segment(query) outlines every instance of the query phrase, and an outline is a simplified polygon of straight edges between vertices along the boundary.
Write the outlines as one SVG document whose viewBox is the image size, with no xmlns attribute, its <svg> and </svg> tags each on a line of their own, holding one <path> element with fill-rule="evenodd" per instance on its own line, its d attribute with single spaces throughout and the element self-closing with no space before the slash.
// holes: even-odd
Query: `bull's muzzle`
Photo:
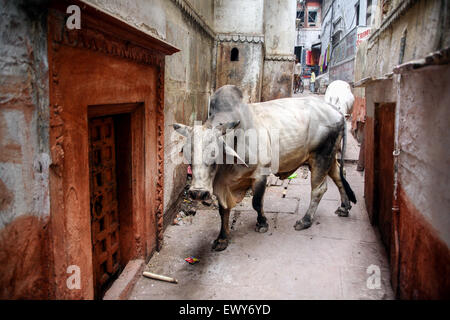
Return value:
<svg viewBox="0 0 450 320">
<path fill-rule="evenodd" d="M 188 193 L 189 197 L 194 200 L 206 200 L 210 198 L 211 196 L 210 192 L 206 190 L 192 189 L 190 189 Z"/>
</svg>

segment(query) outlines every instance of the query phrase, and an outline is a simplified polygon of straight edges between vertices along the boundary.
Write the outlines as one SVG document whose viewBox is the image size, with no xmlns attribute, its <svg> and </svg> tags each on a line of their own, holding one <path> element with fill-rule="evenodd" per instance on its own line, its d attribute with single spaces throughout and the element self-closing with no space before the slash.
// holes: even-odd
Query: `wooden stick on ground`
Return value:
<svg viewBox="0 0 450 320">
<path fill-rule="evenodd" d="M 164 281 L 172 283 L 178 283 L 178 280 L 174 278 L 169 277 L 161 275 L 160 275 L 146 271 L 144 271 L 142 275 L 148 278 Z"/>
</svg>

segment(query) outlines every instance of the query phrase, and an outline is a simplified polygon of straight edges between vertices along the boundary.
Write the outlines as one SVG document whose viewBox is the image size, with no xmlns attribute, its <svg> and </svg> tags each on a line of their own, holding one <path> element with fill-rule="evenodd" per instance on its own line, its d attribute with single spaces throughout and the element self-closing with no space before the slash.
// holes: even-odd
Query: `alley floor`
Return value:
<svg viewBox="0 0 450 320">
<path fill-rule="evenodd" d="M 357 197 L 357 204 L 353 205 L 349 217 L 339 217 L 334 213 L 340 203 L 338 189 L 328 177 L 328 188 L 317 210 L 313 224 L 308 230 L 296 231 L 293 224 L 304 215 L 309 204 L 310 191 L 309 172 L 306 167 L 300 167 L 296 179 L 281 181 L 272 176 L 264 200 L 264 208 L 269 224 L 269 230 L 263 234 L 255 232 L 256 213 L 252 208 L 250 195 L 233 209 L 230 216 L 231 232 L 231 241 L 226 251 L 216 252 L 211 250 L 211 246 L 220 229 L 220 217 L 217 209 L 211 208 L 197 210 L 196 216 L 188 216 L 182 225 L 170 225 L 165 232 L 164 246 L 159 253 L 155 253 L 146 267 L 147 271 L 176 278 L 179 284 L 175 284 L 139 277 L 129 299 L 393 299 L 387 255 L 377 230 L 372 227 L 368 218 L 363 198 L 364 182 L 363 173 L 356 171 L 356 163 L 346 162 L 347 178 Z M 352 156 L 357 156 L 358 145 L 351 136 L 348 140 L 349 150 L 356 149 Z M 199 262 L 191 265 L 183 259 L 192 256 L 199 258 Z M 374 279 L 373 268 L 380 271 L 379 288 Z"/>
</svg>

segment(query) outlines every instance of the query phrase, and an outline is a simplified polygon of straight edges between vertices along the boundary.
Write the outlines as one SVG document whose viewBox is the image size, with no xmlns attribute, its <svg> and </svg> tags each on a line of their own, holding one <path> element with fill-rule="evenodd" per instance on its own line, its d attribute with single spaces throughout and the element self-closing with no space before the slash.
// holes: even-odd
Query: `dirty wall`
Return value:
<svg viewBox="0 0 450 320">
<path fill-rule="evenodd" d="M 193 126 L 195 120 L 205 120 L 207 116 L 208 105 L 213 79 L 212 75 L 214 38 L 212 31 L 214 16 L 214 4 L 212 0 L 200 0 L 190 1 L 188 5 L 184 0 L 142 0 L 132 1 L 86 0 L 86 2 L 95 5 L 113 16 L 124 20 L 141 30 L 168 42 L 182 51 L 166 58 L 165 83 L 165 134 L 164 209 L 167 214 L 171 207 L 177 199 L 185 184 L 186 178 L 186 165 L 177 165 L 170 159 L 180 152 L 173 141 L 172 137 L 178 138 L 171 125 L 178 122 Z"/>
<path fill-rule="evenodd" d="M 264 69 L 262 84 L 261 101 L 265 101 L 280 98 L 290 97 L 292 93 L 293 71 L 295 61 L 294 52 L 296 37 L 295 27 L 296 11 L 296 1 L 292 0 L 288 1 L 265 1 L 264 6 L 265 18 L 264 16 L 265 46 Z"/>
<path fill-rule="evenodd" d="M 355 74 L 357 82 L 365 88 L 366 110 L 365 137 L 365 192 L 366 204 L 370 213 L 373 209 L 374 179 L 376 174 L 384 175 L 384 172 L 374 172 L 374 127 L 377 123 L 375 110 L 376 106 L 385 103 L 392 103 L 398 113 L 398 125 L 394 130 L 398 138 L 398 204 L 398 209 L 392 211 L 392 240 L 390 245 L 392 282 L 398 296 L 405 299 L 448 298 L 450 294 L 450 283 L 444 275 L 449 273 L 450 217 L 448 213 L 449 198 L 445 192 L 441 192 L 450 182 L 447 168 L 450 155 L 446 147 L 448 143 L 447 124 L 449 117 L 448 108 L 449 100 L 448 91 L 449 81 L 448 52 L 450 42 L 448 18 L 449 6 L 448 1 L 417 1 L 411 0 L 380 3 L 377 9 L 376 26 L 368 40 L 359 47 L 356 59 L 356 64 L 362 66 Z M 414 61 L 419 64 L 423 64 L 424 58 L 433 51 L 443 51 L 443 65 L 432 63 L 416 70 L 396 66 Z"/>
<path fill-rule="evenodd" d="M 398 100 L 400 112 L 399 142 L 401 151 L 399 157 L 399 181 L 401 188 L 400 231 L 401 255 L 399 281 L 401 298 L 410 299 L 450 297 L 450 281 L 447 276 L 450 272 L 450 211 L 450 194 L 442 191 L 447 189 L 450 182 L 450 174 L 448 170 L 448 162 L 450 158 L 448 127 L 450 96 L 448 89 L 450 85 L 450 65 L 440 67 L 436 66 L 402 75 L 399 84 L 400 95 Z M 436 72 L 443 76 L 436 78 Z"/>
<path fill-rule="evenodd" d="M 259 102 L 261 98 L 261 85 L 263 70 L 264 48 L 264 40 L 265 42 L 263 21 L 264 17 L 264 0 L 252 0 L 246 1 L 230 0 L 226 1 L 220 0 L 214 1 L 214 28 L 217 34 L 216 39 L 216 75 L 215 90 L 226 84 L 232 84 L 238 86 L 243 93 L 244 101 L 249 102 Z M 232 49 L 236 54 L 232 62 Z"/>
<path fill-rule="evenodd" d="M 24 1 L 2 1 L 0 5 L 0 133 L 0 281 L 0 298 L 41 298 L 49 295 L 48 272 L 46 261 L 47 249 L 47 227 L 49 216 L 49 177 L 48 172 L 50 163 L 48 137 L 49 130 L 48 95 L 48 75 L 46 25 L 46 13 Z"/>
<path fill-rule="evenodd" d="M 49 234 L 48 227 L 50 210 L 49 187 L 49 167 L 51 163 L 49 147 L 49 103 L 47 41 L 47 1 L 2 1 L 0 7 L 1 23 L 0 52 L 0 221 L 0 298 L 43 298 L 55 296 L 49 258 Z M 189 124 L 206 118 L 212 80 L 212 50 L 214 37 L 210 28 L 213 18 L 213 1 L 192 1 L 188 7 L 183 0 L 118 1 L 91 0 L 86 2 L 111 15 L 143 31 L 166 41 L 180 48 L 181 52 L 166 60 L 165 81 L 165 201 L 164 206 L 166 213 L 185 185 L 186 166 L 172 164 L 170 156 L 174 149 L 170 139 L 172 131 L 171 124 L 177 122 Z"/>
</svg>

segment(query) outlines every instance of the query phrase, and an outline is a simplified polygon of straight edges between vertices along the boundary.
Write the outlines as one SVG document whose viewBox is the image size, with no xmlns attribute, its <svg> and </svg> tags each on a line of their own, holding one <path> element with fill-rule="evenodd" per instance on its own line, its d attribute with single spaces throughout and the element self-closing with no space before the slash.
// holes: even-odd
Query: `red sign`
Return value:
<svg viewBox="0 0 450 320">
<path fill-rule="evenodd" d="M 364 41 L 370 36 L 371 32 L 371 28 L 360 28 L 362 29 L 358 29 L 357 35 L 356 46 L 359 46 L 360 43 Z"/>
</svg>

